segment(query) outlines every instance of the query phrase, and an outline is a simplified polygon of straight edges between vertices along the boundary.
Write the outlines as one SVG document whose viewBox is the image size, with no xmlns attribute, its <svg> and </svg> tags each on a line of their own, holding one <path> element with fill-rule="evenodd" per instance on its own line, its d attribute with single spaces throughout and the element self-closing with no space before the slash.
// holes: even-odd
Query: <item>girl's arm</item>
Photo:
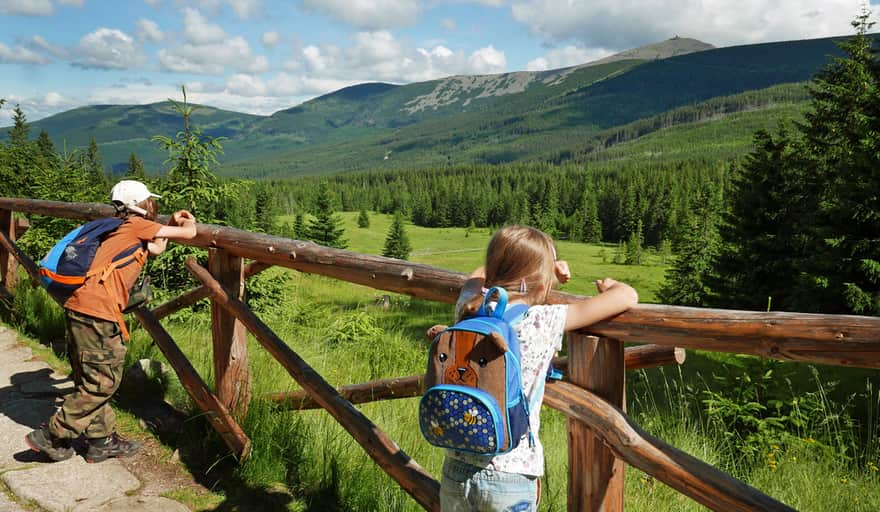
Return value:
<svg viewBox="0 0 880 512">
<path fill-rule="evenodd" d="M 595 282 L 600 294 L 585 300 L 569 304 L 566 318 L 565 331 L 575 330 L 614 316 L 627 310 L 638 303 L 638 293 L 629 285 L 607 278 Z"/>
</svg>

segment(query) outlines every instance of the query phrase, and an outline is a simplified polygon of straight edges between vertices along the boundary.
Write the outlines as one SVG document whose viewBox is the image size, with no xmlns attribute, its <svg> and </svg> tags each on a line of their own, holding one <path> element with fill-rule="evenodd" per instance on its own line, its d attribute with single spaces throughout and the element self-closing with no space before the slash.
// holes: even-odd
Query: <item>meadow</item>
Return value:
<svg viewBox="0 0 880 512">
<path fill-rule="evenodd" d="M 684 366 L 630 372 L 627 384 L 628 414 L 649 433 L 714 465 L 801 511 L 874 511 L 879 509 L 877 422 L 880 398 L 877 392 L 877 372 L 786 363 L 689 350 Z M 214 498 L 206 500 L 182 494 L 173 496 L 200 510 L 413 511 L 420 508 L 384 474 L 336 422 L 324 411 L 286 411 L 259 397 L 265 393 L 295 390 L 298 386 L 275 360 L 251 339 L 249 359 L 255 399 L 242 425 L 253 441 L 252 456 L 237 466 L 204 421 L 188 421 L 182 434 L 173 442 L 185 464 L 216 482 Z M 308 362 L 335 386 L 423 372 L 428 346 L 423 331 L 432 324 L 450 321 L 451 306 L 391 294 L 389 308 L 382 307 L 384 292 L 285 269 L 270 269 L 265 273 L 284 280 L 284 298 L 265 307 L 260 316 Z M 559 242 L 559 254 L 570 263 L 574 278 L 562 288 L 569 293 L 594 294 L 593 280 L 608 276 L 630 283 L 639 291 L 642 302 L 653 302 L 669 261 L 650 253 L 643 265 L 615 265 L 616 246 Z M 466 273 L 480 264 L 490 233 L 488 229 L 426 228 L 406 226 L 413 249 L 409 260 Z M 426 444 L 416 428 L 416 398 L 366 404 L 359 408 L 434 476 L 440 473 L 443 452 Z M 565 418 L 545 407 L 541 435 L 548 454 L 541 511 L 566 510 L 567 451 Z M 212 383 L 210 312 L 204 306 L 178 313 L 164 323 L 208 384 Z M 635 469 L 626 468 L 626 509 L 635 511 L 704 510 L 699 505 Z M 351 251 L 379 254 L 392 219 L 372 212 L 370 228 L 357 228 L 355 211 L 341 213 Z M 22 288 L 16 298 L 22 308 L 40 312 L 18 321 L 18 327 L 28 331 L 60 321 L 59 308 L 47 307 L 41 292 Z M 199 417 L 173 373 L 160 382 L 167 400 Z M 142 329 L 134 331 L 127 362 L 146 357 L 163 359 Z"/>
</svg>

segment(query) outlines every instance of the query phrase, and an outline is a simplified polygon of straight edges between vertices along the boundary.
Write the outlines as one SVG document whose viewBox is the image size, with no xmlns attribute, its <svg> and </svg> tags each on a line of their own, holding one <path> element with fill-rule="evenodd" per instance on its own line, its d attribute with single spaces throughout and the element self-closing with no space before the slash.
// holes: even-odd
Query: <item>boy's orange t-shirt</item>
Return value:
<svg viewBox="0 0 880 512">
<path fill-rule="evenodd" d="M 118 313 L 128 302 L 130 291 L 144 266 L 136 260 L 112 272 L 106 280 L 119 302 L 115 304 L 98 275 L 89 277 L 83 285 L 65 302 L 64 307 L 82 314 L 114 322 L 118 320 Z M 115 256 L 137 244 L 152 241 L 163 225 L 138 216 L 131 216 L 120 227 L 108 236 L 98 249 L 92 263 L 91 270 L 101 269 L 110 264 Z"/>
</svg>

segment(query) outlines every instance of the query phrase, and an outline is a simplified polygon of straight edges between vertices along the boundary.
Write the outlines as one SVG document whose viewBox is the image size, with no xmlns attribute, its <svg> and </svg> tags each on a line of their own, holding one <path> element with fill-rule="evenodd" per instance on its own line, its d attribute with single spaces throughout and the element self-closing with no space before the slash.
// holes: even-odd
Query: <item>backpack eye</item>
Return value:
<svg viewBox="0 0 880 512">
<path fill-rule="evenodd" d="M 438 356 L 440 362 L 445 362 L 448 358 L 447 354 L 445 353 L 440 353 Z"/>
<path fill-rule="evenodd" d="M 486 367 L 488 362 L 486 358 L 485 357 L 481 357 L 478 361 L 479 366 L 483 368 L 485 368 Z"/>
</svg>

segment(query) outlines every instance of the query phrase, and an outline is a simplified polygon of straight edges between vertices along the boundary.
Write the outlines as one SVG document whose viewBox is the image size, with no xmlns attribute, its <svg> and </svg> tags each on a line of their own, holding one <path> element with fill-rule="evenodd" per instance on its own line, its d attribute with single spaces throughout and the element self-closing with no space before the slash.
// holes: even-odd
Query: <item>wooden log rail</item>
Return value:
<svg viewBox="0 0 880 512">
<path fill-rule="evenodd" d="M 713 351 L 745 354 L 791 361 L 880 369 L 880 318 L 855 316 L 790 313 L 771 313 L 648 305 L 641 305 L 612 319 L 591 326 L 584 333 L 626 342 L 645 343 Z M 197 236 L 186 243 L 201 247 L 219 247 L 237 256 L 384 290 L 453 304 L 466 275 L 425 265 L 319 246 L 309 242 L 291 240 L 214 225 L 199 224 Z M 69 203 L 23 199 L 0 198 L 0 209 L 84 220 L 93 219 L 112 214 L 112 206 L 87 203 Z M 585 299 L 579 296 L 554 291 L 550 297 L 551 302 L 566 303 Z"/>
<path fill-rule="evenodd" d="M 624 415 L 624 373 L 632 354 L 622 347 L 627 342 L 726 352 L 813 363 L 880 368 L 880 318 L 851 316 L 752 312 L 641 305 L 614 318 L 596 324 L 569 337 L 571 383 L 564 382 L 548 385 L 545 403 L 569 416 L 569 511 L 618 511 L 623 509 L 623 462 L 629 463 L 713 510 L 792 510 L 785 505 L 642 432 Z M 417 377 L 380 381 L 334 390 L 270 330 L 237 297 L 203 269 L 190 263 L 188 268 L 198 275 L 203 285 L 154 310 L 154 315 L 143 309 L 138 315 L 146 324 L 210 294 L 216 311 L 225 310 L 224 321 L 234 320 L 243 323 L 302 386 L 313 402 L 328 410 L 368 452 L 372 458 L 426 509 L 437 510 L 437 483 L 345 399 L 372 401 L 377 394 L 413 394 L 424 385 Z M 189 245 L 223 250 L 224 266 L 214 273 L 231 286 L 240 286 L 246 271 L 238 262 L 245 257 L 261 267 L 276 265 L 428 300 L 454 303 L 466 275 L 409 262 L 323 247 L 311 243 L 246 232 L 232 228 L 201 224 Z M 18 256 L 14 242 L 15 230 L 10 224 L 12 211 L 86 220 L 111 215 L 111 206 L 0 198 L 1 257 Z M 590 299 L 554 291 L 549 302 L 566 303 Z M 1 267 L 8 284 L 10 270 Z M 641 347 L 646 355 L 656 347 Z"/>
<path fill-rule="evenodd" d="M 338 393 L 353 404 L 359 404 L 385 400 L 418 397 L 424 393 L 424 375 L 413 376 L 375 380 L 359 384 L 348 385 L 337 389 Z M 631 371 L 674 364 L 679 365 L 684 363 L 686 354 L 684 349 L 648 345 L 630 346 L 625 349 L 625 361 L 626 369 Z M 264 394 L 263 398 L 294 410 L 303 410 L 320 408 L 321 406 L 305 389 L 290 392 Z M 569 380 L 566 372 L 568 365 L 568 357 L 555 357 L 552 365 L 564 372 L 563 380 Z"/>
</svg>

